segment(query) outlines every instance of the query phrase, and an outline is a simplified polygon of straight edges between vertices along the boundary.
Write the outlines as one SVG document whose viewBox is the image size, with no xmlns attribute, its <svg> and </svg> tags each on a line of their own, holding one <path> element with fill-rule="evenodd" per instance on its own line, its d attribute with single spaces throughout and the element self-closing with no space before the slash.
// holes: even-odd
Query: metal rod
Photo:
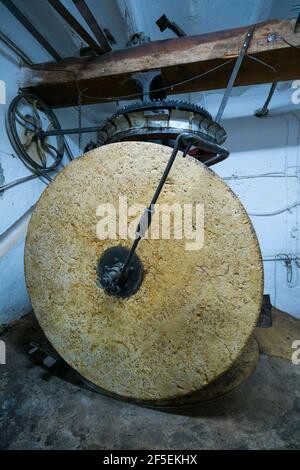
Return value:
<svg viewBox="0 0 300 470">
<path fill-rule="evenodd" d="M 179 150 L 179 145 L 182 138 L 182 133 L 176 139 L 174 147 L 166 167 L 159 183 L 153 196 L 149 206 L 141 218 L 136 230 L 136 237 L 133 243 L 123 266 L 118 281 L 119 285 L 124 281 L 128 267 L 133 256 L 135 252 L 139 242 L 146 231 L 150 226 L 152 218 L 153 208 L 159 196 L 167 178 L 177 155 Z"/>
<path fill-rule="evenodd" d="M 11 0 L 0 0 L 0 1 L 10 12 L 33 36 L 48 52 L 56 61 L 62 58 L 57 52 L 51 45 L 42 35 L 28 19 L 14 4 Z"/>
<path fill-rule="evenodd" d="M 205 165 L 209 166 L 223 160 L 229 156 L 229 152 L 224 152 L 225 149 L 217 144 L 205 140 L 195 135 L 190 134 L 186 133 L 178 134 L 180 135 L 185 135 L 189 136 L 189 141 L 193 140 L 193 145 L 198 146 L 201 142 L 201 149 L 202 149 L 208 152 L 216 154 L 209 160 L 205 161 Z M 98 131 L 101 126 L 93 126 L 91 127 L 76 128 L 62 129 L 55 129 L 47 131 L 41 131 L 39 135 L 42 139 L 46 137 L 53 136 L 68 135 L 80 133 L 93 133 Z"/>
<path fill-rule="evenodd" d="M 5 191 L 19 184 L 21 184 L 36 178 L 38 178 L 41 176 L 38 174 L 33 174 L 10 182 L 2 185 L 0 187 L 0 193 Z M 46 183 L 42 180 L 45 184 L 49 184 L 47 183 Z"/>
<path fill-rule="evenodd" d="M 224 159 L 229 155 L 229 151 L 216 144 L 209 142 L 198 136 L 188 133 L 182 133 L 177 136 L 172 153 L 153 196 L 149 206 L 145 211 L 140 220 L 136 230 L 136 237 L 133 243 L 123 266 L 118 280 L 118 284 L 122 284 L 126 278 L 126 273 L 131 260 L 135 252 L 139 242 L 151 224 L 154 207 L 161 192 L 172 167 L 179 150 L 181 142 L 185 146 L 184 157 L 192 145 L 207 151 L 213 151 L 217 154 L 216 157 Z"/>
<path fill-rule="evenodd" d="M 300 261 L 300 254 L 298 255 L 286 255 L 285 257 L 281 255 L 277 256 L 279 257 L 273 256 L 274 257 L 270 256 L 263 257 L 263 261 L 267 261 L 266 262 L 270 261 L 274 262 L 281 261 L 287 261 L 287 259 L 291 260 L 292 261 Z"/>
<path fill-rule="evenodd" d="M 72 29 L 76 31 L 79 35 L 93 50 L 99 54 L 103 54 L 103 49 L 99 45 L 81 25 L 77 20 L 61 2 L 60 0 L 48 0 L 49 3 L 56 11 L 69 25 Z"/>
<path fill-rule="evenodd" d="M 255 116 L 258 117 L 266 117 L 268 114 L 269 113 L 268 106 L 272 98 L 276 88 L 278 82 L 276 81 L 277 82 L 273 82 L 271 86 L 266 100 L 262 108 L 259 109 L 255 111 Z"/>
<path fill-rule="evenodd" d="M 91 30 L 96 38 L 102 49 L 103 53 L 109 52 L 112 49 L 108 41 L 104 32 L 101 28 L 85 1 L 86 0 L 73 0 L 73 2 L 83 18 L 89 26 Z"/>
<path fill-rule="evenodd" d="M 254 32 L 254 27 L 248 31 L 248 32 L 245 38 L 241 49 L 238 57 L 236 61 L 233 69 L 226 89 L 221 103 L 215 119 L 216 122 L 219 123 L 222 117 L 227 103 L 232 91 L 233 86 L 245 55 L 247 51 Z"/>
<path fill-rule="evenodd" d="M 65 129 L 57 129 L 46 131 L 42 131 L 40 134 L 42 138 L 50 136 L 54 136 L 67 135 L 82 133 L 90 133 L 97 132 L 100 128 L 102 126 L 96 126 L 92 127 L 75 128 Z"/>
</svg>

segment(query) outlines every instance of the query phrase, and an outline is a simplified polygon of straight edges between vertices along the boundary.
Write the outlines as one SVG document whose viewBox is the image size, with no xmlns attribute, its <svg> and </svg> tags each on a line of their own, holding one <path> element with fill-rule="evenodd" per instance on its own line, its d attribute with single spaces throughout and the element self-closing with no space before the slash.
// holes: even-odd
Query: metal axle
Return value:
<svg viewBox="0 0 300 470">
<path fill-rule="evenodd" d="M 189 133 L 180 133 L 176 139 L 172 153 L 150 203 L 148 207 L 144 212 L 141 217 L 135 233 L 135 239 L 125 259 L 122 261 L 116 257 L 114 264 L 109 267 L 105 266 L 105 274 L 102 278 L 101 287 L 110 295 L 114 295 L 124 297 L 123 289 L 126 288 L 126 284 L 128 277 L 128 272 L 131 267 L 131 262 L 135 254 L 138 244 L 150 226 L 155 209 L 155 205 L 161 192 L 172 167 L 181 145 L 186 146 L 182 157 L 185 157 L 192 146 L 198 147 L 206 151 L 212 151 L 217 154 L 213 159 L 220 161 L 228 157 L 229 153 L 227 150 L 200 137 Z"/>
</svg>

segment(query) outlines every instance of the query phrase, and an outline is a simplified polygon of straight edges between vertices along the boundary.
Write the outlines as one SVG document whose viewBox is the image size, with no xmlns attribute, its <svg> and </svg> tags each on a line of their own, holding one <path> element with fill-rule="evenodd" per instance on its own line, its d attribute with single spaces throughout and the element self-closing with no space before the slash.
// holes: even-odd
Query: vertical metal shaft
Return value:
<svg viewBox="0 0 300 470">
<path fill-rule="evenodd" d="M 224 110 L 228 100 L 231 94 L 233 86 L 240 68 L 245 55 L 249 46 L 252 36 L 253 36 L 254 28 L 251 28 L 248 32 L 245 38 L 241 49 L 238 57 L 236 61 L 233 69 L 226 89 L 221 103 L 215 119 L 216 122 L 219 123 L 223 115 Z"/>
<path fill-rule="evenodd" d="M 137 228 L 136 233 L 136 237 L 133 243 L 126 259 L 119 278 L 119 285 L 126 278 L 126 274 L 128 267 L 137 247 L 139 242 L 150 225 L 151 224 L 152 216 L 154 210 L 153 208 L 159 196 L 167 178 L 174 162 L 179 149 L 179 145 L 182 135 L 180 134 L 177 138 L 170 158 L 150 203 L 150 204 L 142 216 Z"/>
</svg>

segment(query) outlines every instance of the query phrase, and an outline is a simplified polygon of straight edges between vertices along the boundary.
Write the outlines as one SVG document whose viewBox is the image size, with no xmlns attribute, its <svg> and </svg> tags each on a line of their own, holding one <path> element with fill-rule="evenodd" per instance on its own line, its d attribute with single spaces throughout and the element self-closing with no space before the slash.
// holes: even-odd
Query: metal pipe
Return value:
<svg viewBox="0 0 300 470">
<path fill-rule="evenodd" d="M 18 242 L 22 235 L 25 235 L 31 215 L 34 209 L 35 203 L 15 222 L 4 232 L 0 236 L 0 259 L 8 253 L 16 244 Z"/>
<path fill-rule="evenodd" d="M 57 52 L 39 31 L 28 19 L 16 6 L 11 0 L 0 0 L 3 4 L 10 12 L 27 30 L 48 52 L 55 60 L 59 60 L 61 57 Z"/>
<path fill-rule="evenodd" d="M 14 53 L 18 55 L 21 60 L 28 65 L 33 65 L 33 63 L 29 57 L 10 39 L 2 32 L 0 30 L 0 40 L 6 44 Z"/>
<path fill-rule="evenodd" d="M 274 82 L 271 86 L 266 100 L 262 108 L 259 109 L 255 111 L 255 116 L 258 117 L 266 117 L 268 114 L 269 113 L 268 106 L 272 98 L 276 88 L 278 82 Z"/>
</svg>

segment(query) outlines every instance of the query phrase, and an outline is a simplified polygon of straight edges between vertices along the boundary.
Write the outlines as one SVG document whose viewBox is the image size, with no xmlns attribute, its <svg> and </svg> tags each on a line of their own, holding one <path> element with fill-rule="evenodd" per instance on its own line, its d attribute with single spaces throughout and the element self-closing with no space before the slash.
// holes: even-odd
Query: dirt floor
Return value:
<svg viewBox="0 0 300 470">
<path fill-rule="evenodd" d="M 60 361 L 49 371 L 40 363 L 43 353 L 27 354 L 33 347 L 29 345 L 33 340 L 42 343 L 46 341 L 33 315 L 29 314 L 1 332 L 0 339 L 6 342 L 7 352 L 6 365 L 0 365 L 0 449 L 293 449 L 300 448 L 300 364 L 295 366 L 287 355 L 287 348 L 282 346 L 282 340 L 291 345 L 293 339 L 300 339 L 300 321 L 296 322 L 285 337 L 279 336 L 280 353 L 268 350 L 271 329 L 266 333 L 267 339 L 258 338 L 262 351 L 257 368 L 247 381 L 228 395 L 208 403 L 171 411 L 146 408 L 107 397 L 87 388 L 77 375 Z M 275 318 L 274 336 L 278 335 L 277 325 L 288 324 Z M 260 330 L 258 336 L 265 334 Z"/>
</svg>

